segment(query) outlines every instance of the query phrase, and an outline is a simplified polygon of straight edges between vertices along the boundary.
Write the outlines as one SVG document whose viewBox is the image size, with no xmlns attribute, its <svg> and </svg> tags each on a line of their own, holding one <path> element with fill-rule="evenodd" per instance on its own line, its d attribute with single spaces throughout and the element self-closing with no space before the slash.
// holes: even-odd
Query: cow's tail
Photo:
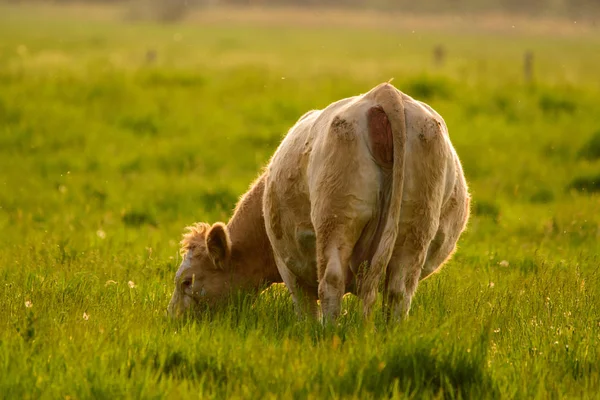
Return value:
<svg viewBox="0 0 600 400">
<path fill-rule="evenodd" d="M 381 280 L 385 275 L 387 267 L 392 255 L 397 238 L 403 191 L 407 134 L 405 115 L 402 94 L 394 87 L 387 82 L 378 86 L 365 96 L 373 95 L 375 101 L 384 111 L 389 121 L 391 127 L 393 148 L 393 157 L 391 190 L 389 201 L 383 201 L 385 209 L 381 210 L 385 225 L 369 266 L 366 270 L 360 283 L 360 295 L 363 300 L 364 314 L 369 315 L 376 298 Z"/>
</svg>

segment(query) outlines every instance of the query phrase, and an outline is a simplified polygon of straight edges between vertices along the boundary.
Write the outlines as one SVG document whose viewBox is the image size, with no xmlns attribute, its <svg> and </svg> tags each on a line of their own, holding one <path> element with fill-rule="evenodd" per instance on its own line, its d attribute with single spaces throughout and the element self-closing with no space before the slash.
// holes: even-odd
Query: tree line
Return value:
<svg viewBox="0 0 600 400">
<path fill-rule="evenodd" d="M 503 12 L 523 14 L 537 16 L 547 16 L 577 18 L 583 18 L 595 20 L 600 16 L 600 0 L 424 0 L 420 1 L 410 0 L 147 0 L 149 4 L 159 2 L 165 3 L 172 7 L 219 6 L 287 6 L 345 8 L 403 11 L 414 13 L 454 13 Z M 132 0 L 50 0 L 54 2 L 63 3 L 69 2 L 98 3 L 128 3 Z M 39 0 L 3 0 L 13 3 L 39 2 Z"/>
</svg>

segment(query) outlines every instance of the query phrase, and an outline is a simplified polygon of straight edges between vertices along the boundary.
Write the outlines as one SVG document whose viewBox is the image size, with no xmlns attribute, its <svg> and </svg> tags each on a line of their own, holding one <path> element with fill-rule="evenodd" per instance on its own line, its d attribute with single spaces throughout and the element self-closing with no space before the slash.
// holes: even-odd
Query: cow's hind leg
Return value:
<svg viewBox="0 0 600 400">
<path fill-rule="evenodd" d="M 321 308 L 324 320 L 329 321 L 334 320 L 339 316 L 342 298 L 345 292 L 345 281 L 354 242 L 349 243 L 345 243 L 341 237 L 340 240 L 323 241 L 317 245 L 317 260 L 319 271 L 319 282 L 318 293 L 321 304 Z"/>
<path fill-rule="evenodd" d="M 359 129 L 361 125 L 355 120 L 358 110 L 346 109 L 343 114 L 335 117 L 331 123 L 330 129 L 324 137 L 322 145 L 316 146 L 311 156 L 312 161 L 311 169 L 308 173 L 311 205 L 311 220 L 316 236 L 316 248 L 319 288 L 318 292 L 324 319 L 333 320 L 339 315 L 342 297 L 345 293 L 347 276 L 349 272 L 352 252 L 365 226 L 372 218 L 378 202 L 377 197 L 381 189 L 381 171 L 373 159 L 362 138 L 363 134 Z"/>
<path fill-rule="evenodd" d="M 372 217 L 373 213 L 372 208 L 368 205 L 375 200 L 360 198 L 361 191 L 351 187 L 347 187 L 340 190 L 319 193 L 315 198 L 312 218 L 316 236 L 316 255 L 318 279 L 319 283 L 318 292 L 322 313 L 325 320 L 333 320 L 337 318 L 340 312 L 342 296 L 345 294 L 347 277 L 350 272 L 350 264 L 353 251 L 366 225 Z M 358 179 L 353 180 L 349 179 L 345 182 L 362 182 Z M 370 187 L 368 193 L 375 193 Z"/>
<path fill-rule="evenodd" d="M 409 233 L 404 239 L 402 244 L 395 249 L 388 268 L 388 276 L 385 294 L 385 307 L 388 318 L 392 318 L 396 320 L 400 320 L 408 316 L 412 300 L 417 288 L 421 272 L 427 253 L 427 244 L 416 241 L 413 234 Z"/>
<path fill-rule="evenodd" d="M 407 316 L 410 309 L 412 298 L 415 292 L 419 281 L 427 277 L 437 270 L 454 252 L 459 237 L 465 226 L 469 212 L 469 198 L 465 189 L 455 193 L 443 208 L 441 218 L 433 211 L 428 218 L 422 218 L 408 222 L 400 222 L 404 232 L 399 233 L 399 238 L 391 258 L 388 269 L 385 298 L 387 315 L 396 319 L 401 319 Z M 439 223 L 436 228 L 435 221 L 439 219 Z"/>
<path fill-rule="evenodd" d="M 427 203 L 425 197 L 418 202 L 404 202 L 403 206 L 398 237 L 388 268 L 385 292 L 385 306 L 387 314 L 394 319 L 399 320 L 407 317 L 427 256 L 428 249 L 438 229 L 439 219 L 439 210 L 434 201 Z"/>
<path fill-rule="evenodd" d="M 455 250 L 457 242 L 467 222 L 469 215 L 469 204 L 470 200 L 466 190 L 466 186 L 462 186 L 456 188 L 452 196 L 442 209 L 442 213 L 438 230 L 435 237 L 429 247 L 426 259 L 419 280 L 423 280 L 435 272 L 451 257 Z"/>
</svg>

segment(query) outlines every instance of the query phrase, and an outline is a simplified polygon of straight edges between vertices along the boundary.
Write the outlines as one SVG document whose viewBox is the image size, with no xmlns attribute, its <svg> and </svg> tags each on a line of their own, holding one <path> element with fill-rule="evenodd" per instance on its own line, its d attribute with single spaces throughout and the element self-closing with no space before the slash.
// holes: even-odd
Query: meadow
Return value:
<svg viewBox="0 0 600 400">
<path fill-rule="evenodd" d="M 122 9 L 82 7 L 20 7 L 0 6 L 0 398 L 9 398 L 407 398 L 598 398 L 600 383 L 600 61 L 598 28 L 557 21 L 552 25 L 507 18 L 484 23 L 479 19 L 424 19 L 372 14 L 310 19 L 308 13 L 239 11 L 202 11 L 180 24 L 164 25 L 125 18 Z M 257 297 L 238 297 L 218 313 L 175 323 L 164 316 L 180 259 L 178 243 L 185 227 L 197 221 L 226 221 L 237 200 L 260 171 L 290 126 L 306 111 L 367 90 L 393 78 L 393 85 L 432 106 L 444 117 L 468 179 L 473 200 L 471 220 L 452 262 L 419 286 L 408 322 L 388 326 L 378 312 L 371 324 L 362 321 L 358 300 L 348 296 L 336 327 L 296 320 L 287 292 L 273 287 Z M 523 52 L 534 52 L 533 81 L 523 80 Z M 433 65 L 432 51 L 442 44 L 447 54 L 444 65 Z"/>
</svg>

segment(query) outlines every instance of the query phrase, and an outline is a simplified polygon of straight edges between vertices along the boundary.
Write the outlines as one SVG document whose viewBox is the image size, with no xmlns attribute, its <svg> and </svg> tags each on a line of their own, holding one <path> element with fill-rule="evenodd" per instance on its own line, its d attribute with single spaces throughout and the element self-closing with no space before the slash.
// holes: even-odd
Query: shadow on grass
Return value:
<svg viewBox="0 0 600 400">
<path fill-rule="evenodd" d="M 483 200 L 477 200 L 473 202 L 472 210 L 475 215 L 483 217 L 487 217 L 497 223 L 499 221 L 501 214 L 500 207 L 495 203 Z"/>
<path fill-rule="evenodd" d="M 215 357 L 201 354 L 187 354 L 180 350 L 176 350 L 169 353 L 162 362 L 155 359 L 153 365 L 154 369 L 160 372 L 161 376 L 169 377 L 177 379 L 195 379 L 202 378 L 207 379 L 219 385 L 224 384 L 228 381 L 229 372 L 224 364 L 219 365 Z"/>
<path fill-rule="evenodd" d="M 542 204 L 546 204 L 550 203 L 554 201 L 554 194 L 551 190 L 544 188 L 542 188 L 538 190 L 530 197 L 530 201 L 533 203 Z"/>
<path fill-rule="evenodd" d="M 295 398 L 305 398 L 316 389 L 324 396 L 333 393 L 341 397 L 388 397 L 401 393 L 410 397 L 433 396 L 437 398 L 497 398 L 499 393 L 486 367 L 488 336 L 483 332 L 480 338 L 463 345 L 448 339 L 440 330 L 417 338 L 410 334 L 412 329 L 388 325 L 377 317 L 374 325 L 361 323 L 351 316 L 358 313 L 358 301 L 349 298 L 345 305 L 350 309 L 347 315 L 341 316 L 337 324 L 324 325 L 312 320 L 298 320 L 284 286 L 276 285 L 257 297 L 240 294 L 218 309 L 189 314 L 181 320 L 172 322 L 179 332 L 194 332 L 201 327 L 216 333 L 222 329 L 235 331 L 239 341 L 258 332 L 272 343 L 282 343 L 288 340 L 317 348 L 334 342 L 340 351 L 347 341 L 352 341 L 363 334 L 380 336 L 385 342 L 385 352 L 374 351 L 365 358 L 359 350 L 353 357 L 342 356 L 342 372 L 332 367 L 331 360 L 325 360 L 306 373 L 304 385 L 293 390 Z M 203 350 L 196 348 L 191 352 L 178 348 L 151 352 L 143 363 L 159 373 L 160 378 L 211 381 L 223 391 L 235 379 L 248 379 L 265 374 L 261 364 L 230 354 L 221 359 L 209 347 Z M 270 393 L 281 391 L 298 378 L 292 375 L 261 390 Z"/>
<path fill-rule="evenodd" d="M 150 225 L 154 227 L 158 226 L 155 216 L 149 211 L 143 210 L 132 210 L 125 212 L 122 216 L 122 220 L 125 225 L 133 227 L 139 227 L 143 225 Z"/>
<path fill-rule="evenodd" d="M 421 75 L 423 76 L 415 77 L 398 88 L 413 97 L 422 101 L 429 101 L 436 98 L 447 99 L 451 98 L 454 89 L 452 83 L 448 80 L 442 78 L 425 75 Z"/>
<path fill-rule="evenodd" d="M 578 154 L 579 158 L 586 159 L 590 161 L 600 160 L 600 129 L 593 134 L 590 138 L 579 151 Z"/>
<path fill-rule="evenodd" d="M 448 344 L 443 346 L 432 340 L 420 340 L 412 346 L 405 343 L 401 346 L 395 346 L 381 358 L 373 358 L 365 365 L 356 365 L 340 380 L 338 389 L 342 391 L 352 389 L 348 394 L 367 391 L 376 397 L 387 397 L 392 395 L 395 390 L 405 393 L 418 396 L 425 393 L 430 393 L 443 398 L 471 398 L 473 394 L 493 398 L 499 396 L 490 376 L 485 369 L 485 361 L 486 351 L 483 345 L 478 348 L 471 349 L 452 347 Z M 357 382 L 357 378 L 362 370 L 362 379 Z"/>
<path fill-rule="evenodd" d="M 571 181 L 567 189 L 572 189 L 580 192 L 587 193 L 591 193 L 600 192 L 600 174 L 595 176 L 589 176 L 577 177 Z"/>
<path fill-rule="evenodd" d="M 567 98 L 563 95 L 558 95 L 554 93 L 549 92 L 547 93 L 543 93 L 540 95 L 538 104 L 543 113 L 547 115 L 572 114 L 577 110 L 577 104 L 571 99 Z"/>
</svg>

